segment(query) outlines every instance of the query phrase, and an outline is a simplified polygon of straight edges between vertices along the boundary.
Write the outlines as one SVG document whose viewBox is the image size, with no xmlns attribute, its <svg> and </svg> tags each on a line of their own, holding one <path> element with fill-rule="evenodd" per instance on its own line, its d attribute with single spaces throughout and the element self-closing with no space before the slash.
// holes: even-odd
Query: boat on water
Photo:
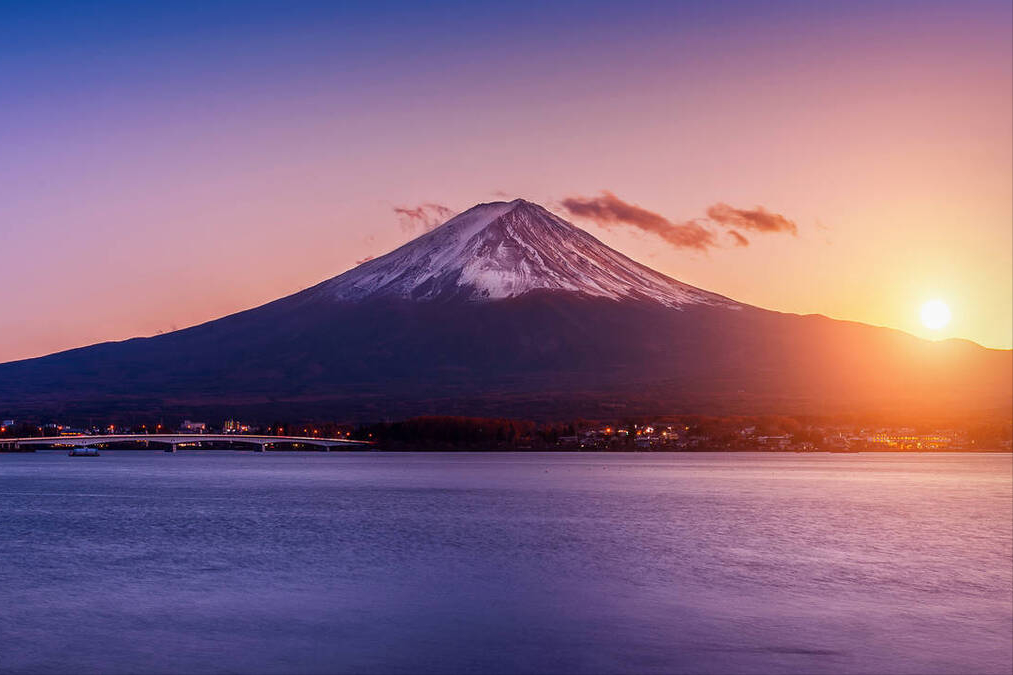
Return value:
<svg viewBox="0 0 1013 675">
<path fill-rule="evenodd" d="M 88 447 L 74 447 L 68 452 L 68 456 L 75 457 L 97 457 L 101 455 L 97 449 Z"/>
</svg>

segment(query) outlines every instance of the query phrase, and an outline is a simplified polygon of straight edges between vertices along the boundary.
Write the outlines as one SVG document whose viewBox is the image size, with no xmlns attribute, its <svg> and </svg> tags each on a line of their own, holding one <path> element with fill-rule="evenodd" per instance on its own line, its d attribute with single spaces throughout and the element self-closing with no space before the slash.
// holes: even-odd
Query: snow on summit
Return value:
<svg viewBox="0 0 1013 675">
<path fill-rule="evenodd" d="M 479 204 L 390 253 L 367 262 L 319 286 L 317 291 L 345 302 L 381 297 L 426 300 L 453 298 L 476 301 L 516 297 L 535 290 L 564 291 L 606 298 L 653 300 L 672 307 L 688 304 L 737 305 L 732 300 L 682 283 L 638 263 L 612 249 L 589 234 L 534 203 L 520 200 Z"/>
</svg>

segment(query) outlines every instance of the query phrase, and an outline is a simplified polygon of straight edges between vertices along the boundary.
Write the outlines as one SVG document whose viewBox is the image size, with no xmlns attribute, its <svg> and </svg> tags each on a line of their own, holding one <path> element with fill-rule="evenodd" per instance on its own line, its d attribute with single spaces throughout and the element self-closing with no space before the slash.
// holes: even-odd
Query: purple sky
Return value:
<svg viewBox="0 0 1013 675">
<path fill-rule="evenodd" d="M 0 4 L 0 361 L 183 327 L 293 293 L 395 247 L 422 230 L 403 213 L 430 203 L 458 212 L 478 202 L 520 196 L 543 204 L 645 264 L 692 284 L 771 309 L 833 316 L 895 327 L 928 337 L 964 337 L 1005 349 L 1013 343 L 1013 204 L 1011 14 L 1009 2 L 925 3 L 451 3 L 36 3 Z M 711 228 L 722 212 L 749 241 L 744 247 L 730 234 L 704 249 L 682 246 L 658 229 L 577 214 L 564 205 L 603 199 L 607 193 L 676 227 L 695 221 Z M 745 230 L 734 214 L 759 210 L 790 220 L 798 232 Z M 919 306 L 933 297 L 949 303 L 954 319 L 943 331 L 930 331 L 919 322 Z"/>
</svg>

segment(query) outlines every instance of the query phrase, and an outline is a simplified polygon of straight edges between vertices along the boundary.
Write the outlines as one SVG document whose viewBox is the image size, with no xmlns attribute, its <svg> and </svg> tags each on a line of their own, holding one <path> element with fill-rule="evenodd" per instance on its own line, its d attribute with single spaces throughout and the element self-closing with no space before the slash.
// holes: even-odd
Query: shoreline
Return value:
<svg viewBox="0 0 1013 675">
<path fill-rule="evenodd" d="M 262 452 L 243 448 L 182 448 L 173 453 L 168 453 L 160 448 L 103 448 L 101 451 L 133 453 L 179 454 L 184 453 L 228 452 L 256 454 L 367 454 L 380 453 L 389 454 L 408 453 L 543 454 L 548 453 L 564 455 L 652 455 L 675 454 L 684 455 L 711 454 L 816 455 L 899 454 L 922 455 L 957 454 L 1013 454 L 1013 450 L 1000 448 L 992 449 L 970 449 L 918 450 L 884 449 L 845 451 L 818 450 L 810 451 L 743 449 L 661 450 L 651 451 L 618 449 L 596 450 L 582 450 L 551 448 L 496 448 L 492 449 L 467 447 L 463 448 L 404 447 L 400 448 L 377 448 L 366 450 L 323 450 L 303 448 L 279 450 L 275 449 Z M 67 447 L 54 448 L 0 449 L 0 454 L 66 453 Z"/>
</svg>

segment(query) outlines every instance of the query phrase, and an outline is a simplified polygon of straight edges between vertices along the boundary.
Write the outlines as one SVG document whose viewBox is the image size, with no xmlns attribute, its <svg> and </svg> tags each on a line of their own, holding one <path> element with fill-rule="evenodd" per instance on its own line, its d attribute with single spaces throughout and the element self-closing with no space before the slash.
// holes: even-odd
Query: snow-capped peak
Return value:
<svg viewBox="0 0 1013 675">
<path fill-rule="evenodd" d="M 519 199 L 509 202 L 481 203 L 386 255 L 367 262 L 317 287 L 317 291 L 342 301 L 357 301 L 372 297 L 384 297 L 429 300 L 452 297 L 475 301 L 516 297 L 535 290 L 564 291 L 619 300 L 625 298 L 653 300 L 666 305 L 703 304 L 737 306 L 733 301 L 682 283 L 638 263 L 603 244 L 589 234 L 534 203 Z"/>
</svg>

